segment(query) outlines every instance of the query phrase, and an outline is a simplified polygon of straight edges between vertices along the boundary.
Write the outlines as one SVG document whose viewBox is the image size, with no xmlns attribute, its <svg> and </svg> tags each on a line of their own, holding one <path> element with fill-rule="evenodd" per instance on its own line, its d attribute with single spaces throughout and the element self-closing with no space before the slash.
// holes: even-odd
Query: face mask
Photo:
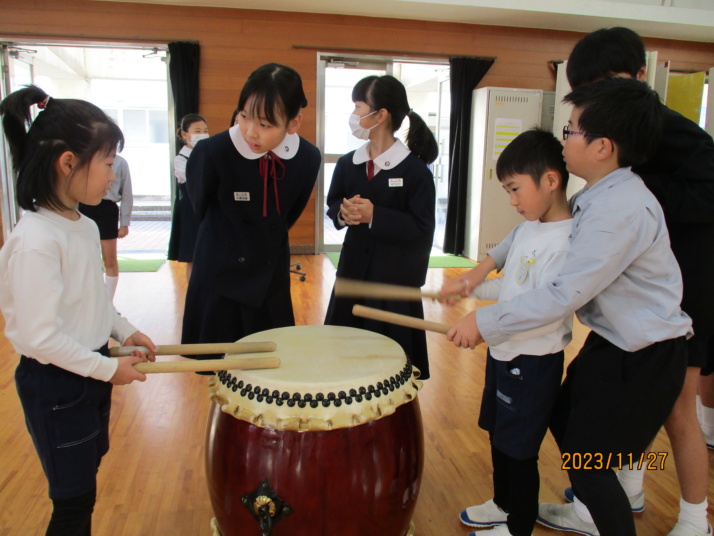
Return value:
<svg viewBox="0 0 714 536">
<path fill-rule="evenodd" d="M 190 137 L 191 144 L 195 146 L 198 141 L 209 138 L 209 134 L 203 133 L 199 134 L 191 134 Z"/>
<path fill-rule="evenodd" d="M 378 112 L 376 111 L 361 117 L 355 114 L 351 114 L 349 120 L 349 125 L 351 129 L 353 135 L 359 139 L 368 140 L 371 129 L 375 128 L 379 123 L 369 128 L 365 128 L 360 125 L 360 120 Z"/>
</svg>

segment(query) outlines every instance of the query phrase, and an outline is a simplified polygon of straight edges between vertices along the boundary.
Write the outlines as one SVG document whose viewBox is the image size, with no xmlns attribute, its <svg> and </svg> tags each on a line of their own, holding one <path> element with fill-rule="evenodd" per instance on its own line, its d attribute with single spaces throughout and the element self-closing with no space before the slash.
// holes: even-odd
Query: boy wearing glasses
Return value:
<svg viewBox="0 0 714 536">
<path fill-rule="evenodd" d="M 663 424 L 680 392 L 686 371 L 686 337 L 691 334 L 691 319 L 679 308 L 682 292 L 681 274 L 671 249 L 661 206 L 639 177 L 630 168 L 645 162 L 657 146 L 662 123 L 662 108 L 657 94 L 642 82 L 617 77 L 578 87 L 564 99 L 574 105 L 565 134 L 563 154 L 569 172 L 582 177 L 588 184 L 571 199 L 573 220 L 569 251 L 559 274 L 547 283 L 504 302 L 478 309 L 457 322 L 446 335 L 456 346 L 473 348 L 478 343 L 499 344 L 526 330 L 543 326 L 573 312 L 591 331 L 577 357 L 571 362 L 553 413 L 551 429 L 564 459 L 576 457 L 593 460 L 587 468 L 568 469 L 572 487 L 591 512 L 594 523 L 579 534 L 609 536 L 636 536 L 629 500 L 613 472 L 631 458 L 638 461 Z"/>
<path fill-rule="evenodd" d="M 693 320 L 694 336 L 687 341 L 688 366 L 682 391 L 663 426 L 669 437 L 681 491 L 679 520 L 668 536 L 705 536 L 713 534 L 707 518 L 708 464 L 707 443 L 714 445 L 714 367 L 712 340 L 714 332 L 714 276 L 714 255 L 707 253 L 714 248 L 714 141 L 698 124 L 663 106 L 663 137 L 654 155 L 645 162 L 633 168 L 662 205 L 668 229 L 672 249 L 681 269 L 683 282 L 682 308 Z M 604 78 L 617 76 L 645 80 L 645 44 L 638 34 L 627 28 L 616 27 L 597 30 L 583 37 L 574 47 L 567 64 L 567 77 L 573 88 Z M 545 522 L 579 532 L 584 522 L 593 524 L 588 510 L 569 487 L 564 494 L 573 505 L 541 505 L 541 517 Z M 644 510 L 643 481 L 645 470 L 627 466 L 616 474 L 629 498 L 633 513 Z M 698 387 L 703 400 L 701 431 L 697 416 L 697 393 Z M 706 444 L 701 432 L 708 434 Z"/>
</svg>

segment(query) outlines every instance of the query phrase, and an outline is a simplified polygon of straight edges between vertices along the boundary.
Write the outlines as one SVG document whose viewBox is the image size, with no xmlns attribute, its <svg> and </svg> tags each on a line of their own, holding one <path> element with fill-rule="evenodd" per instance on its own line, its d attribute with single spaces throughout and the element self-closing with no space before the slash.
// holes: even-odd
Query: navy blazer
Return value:
<svg viewBox="0 0 714 536">
<path fill-rule="evenodd" d="M 198 143 L 191 154 L 187 166 L 187 190 L 200 224 L 194 258 L 194 275 L 202 278 L 201 284 L 236 302 L 259 307 L 266 298 L 277 269 L 289 285 L 289 253 L 288 230 L 297 220 L 308 202 L 316 180 L 321 160 L 319 149 L 301 137 L 297 153 L 290 159 L 282 159 L 285 169 L 284 175 L 277 183 L 280 213 L 277 211 L 273 180 L 268 180 L 267 215 L 263 214 L 264 184 L 259 171 L 259 159 L 251 160 L 242 156 L 233 144 L 228 130 Z"/>
</svg>

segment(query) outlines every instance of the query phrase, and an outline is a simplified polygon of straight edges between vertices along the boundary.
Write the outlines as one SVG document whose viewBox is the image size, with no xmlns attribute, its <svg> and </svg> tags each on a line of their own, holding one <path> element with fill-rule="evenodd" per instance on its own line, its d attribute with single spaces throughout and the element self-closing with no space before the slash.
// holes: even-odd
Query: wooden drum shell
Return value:
<svg viewBox="0 0 714 536">
<path fill-rule="evenodd" d="M 212 402 L 207 431 L 206 469 L 210 495 L 217 522 L 223 536 L 261 536 L 258 523 L 241 502 L 241 498 L 254 490 L 263 479 L 267 479 L 279 497 L 293 508 L 293 512 L 275 524 L 271 534 L 275 536 L 405 536 L 408 532 L 418 496 L 424 460 L 424 450 L 422 424 L 417 398 L 410 402 L 399 406 L 392 415 L 356 426 L 326 431 L 299 431 L 262 428 L 235 418 L 221 410 L 218 404 Z"/>
</svg>

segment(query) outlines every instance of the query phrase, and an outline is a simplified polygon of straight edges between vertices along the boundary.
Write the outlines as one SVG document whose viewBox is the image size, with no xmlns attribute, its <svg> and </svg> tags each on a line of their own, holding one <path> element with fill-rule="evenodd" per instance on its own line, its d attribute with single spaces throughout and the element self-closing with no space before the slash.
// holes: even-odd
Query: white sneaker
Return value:
<svg viewBox="0 0 714 536">
<path fill-rule="evenodd" d="M 482 504 L 469 507 L 461 512 L 459 518 L 462 523 L 468 526 L 475 527 L 488 527 L 505 524 L 507 519 L 507 513 L 497 506 L 492 499 Z"/>
<path fill-rule="evenodd" d="M 669 532 L 668 536 L 707 536 L 712 535 L 713 531 L 711 526 L 709 523 L 707 532 L 702 532 L 692 525 L 688 523 L 681 522 L 677 522 L 673 529 Z"/>
<path fill-rule="evenodd" d="M 632 513 L 639 513 L 644 511 L 645 507 L 644 494 L 644 490 L 641 490 L 634 495 L 628 497 L 631 507 Z M 574 502 L 574 493 L 571 486 L 564 489 L 563 496 L 567 502 Z M 710 448 L 714 449 L 714 445 Z"/>
<path fill-rule="evenodd" d="M 595 524 L 584 521 L 579 517 L 575 511 L 575 507 L 573 503 L 563 504 L 544 503 L 539 505 L 537 522 L 545 526 L 559 530 L 574 532 L 586 536 L 600 536 Z"/>
<path fill-rule="evenodd" d="M 469 533 L 469 536 L 512 536 L 509 530 L 506 525 L 499 525 L 493 528 L 483 531 L 476 531 Z"/>
</svg>

